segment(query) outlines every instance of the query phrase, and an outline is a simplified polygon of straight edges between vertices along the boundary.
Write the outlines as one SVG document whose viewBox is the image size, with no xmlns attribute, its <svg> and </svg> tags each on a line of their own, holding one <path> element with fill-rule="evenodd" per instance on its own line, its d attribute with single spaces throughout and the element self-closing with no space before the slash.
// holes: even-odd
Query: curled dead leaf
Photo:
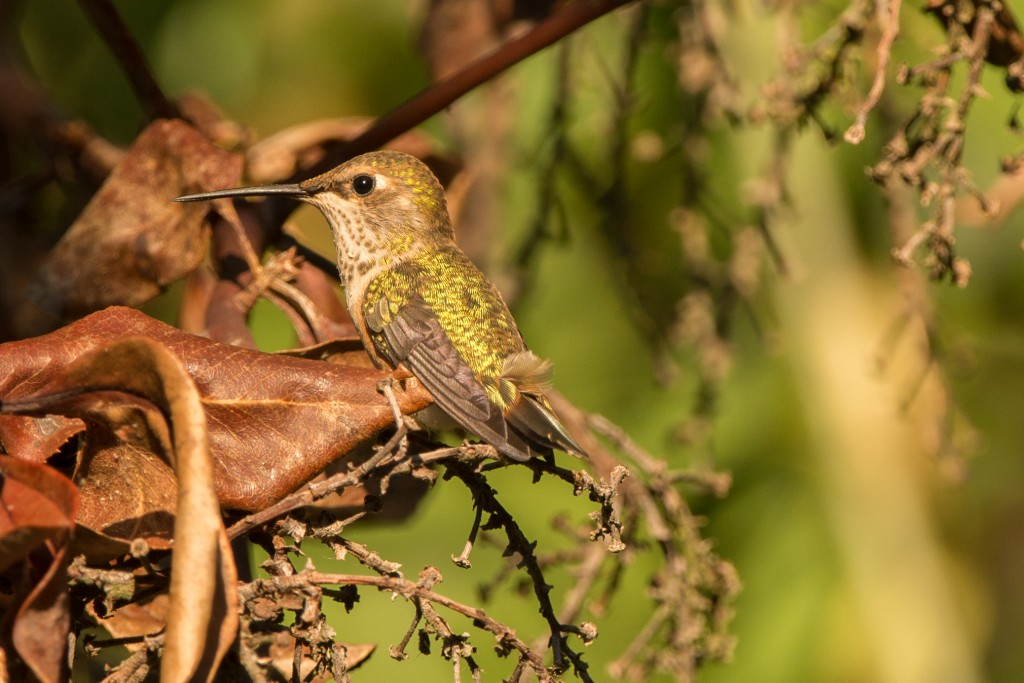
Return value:
<svg viewBox="0 0 1024 683">
<path fill-rule="evenodd" d="M 239 349 L 188 334 L 127 308 L 110 308 L 44 336 L 0 346 L 0 409 L 44 420 L 56 415 L 83 420 L 87 431 L 74 476 L 82 491 L 82 524 L 92 534 L 124 544 L 113 548 L 121 554 L 130 539 L 141 538 L 152 548 L 166 548 L 173 539 L 170 599 L 161 675 L 164 681 L 211 677 L 237 629 L 235 570 L 220 514 L 221 505 L 255 510 L 285 495 L 339 457 L 350 452 L 394 422 L 390 407 L 376 387 L 387 374 L 378 370 Z M 431 399 L 414 382 L 407 391 L 396 392 L 400 409 L 407 413 L 422 409 Z M 47 458 L 48 453 L 25 454 L 27 460 Z"/>
<path fill-rule="evenodd" d="M 100 442 L 98 453 L 121 455 L 127 446 L 127 460 L 138 462 L 146 451 L 155 453 L 173 466 L 177 494 L 171 511 L 174 527 L 170 597 L 161 673 L 162 680 L 181 681 L 198 679 L 211 680 L 238 627 L 236 573 L 216 496 L 203 406 L 195 385 L 178 357 L 161 343 L 146 337 L 128 336 L 97 346 L 72 359 L 36 397 L 5 404 L 5 409 L 42 413 L 57 413 L 82 418 L 87 425 L 88 443 Z M 98 501 L 107 500 L 111 493 L 109 478 L 96 488 Z M 95 455 L 84 454 L 81 465 L 94 465 Z M 144 482 L 142 487 L 152 490 L 155 482 Z"/>
<path fill-rule="evenodd" d="M 56 321 L 91 312 L 113 304 L 139 305 L 160 293 L 164 287 L 188 274 L 198 266 L 207 252 L 210 231 L 204 222 L 205 210 L 168 201 L 184 192 L 237 185 L 241 171 L 241 156 L 217 148 L 187 124 L 178 120 L 157 120 L 143 132 L 48 257 L 29 289 L 29 299 L 38 306 L 33 324 L 37 332 L 51 328 Z"/>
<path fill-rule="evenodd" d="M 45 682 L 63 680 L 66 639 L 70 624 L 67 589 L 68 540 L 79 505 L 78 492 L 68 479 L 47 466 L 0 455 L 0 584 L 13 598 L 0 624 L 0 633 L 9 638 L 13 649 L 36 678 Z"/>
<path fill-rule="evenodd" d="M 29 460 L 42 463 L 55 453 L 70 439 L 85 429 L 85 425 L 81 420 L 55 415 L 32 418 L 16 415 L 0 415 L 0 452 L 9 454 L 23 460 Z"/>
</svg>

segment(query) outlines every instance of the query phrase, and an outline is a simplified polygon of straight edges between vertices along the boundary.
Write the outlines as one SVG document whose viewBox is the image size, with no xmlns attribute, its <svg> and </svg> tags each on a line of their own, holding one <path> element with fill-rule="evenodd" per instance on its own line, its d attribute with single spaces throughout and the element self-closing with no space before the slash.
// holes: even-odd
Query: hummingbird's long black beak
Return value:
<svg viewBox="0 0 1024 683">
<path fill-rule="evenodd" d="M 203 201 L 222 198 L 279 195 L 290 196 L 301 199 L 311 196 L 309 192 L 298 184 L 272 185 L 236 188 L 186 195 L 175 198 L 176 202 L 188 202 Z"/>
</svg>

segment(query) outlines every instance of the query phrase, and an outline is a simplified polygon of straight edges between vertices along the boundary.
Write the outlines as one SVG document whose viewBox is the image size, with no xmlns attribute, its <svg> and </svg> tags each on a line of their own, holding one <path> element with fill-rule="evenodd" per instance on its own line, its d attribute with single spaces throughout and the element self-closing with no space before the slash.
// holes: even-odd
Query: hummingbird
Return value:
<svg viewBox="0 0 1024 683">
<path fill-rule="evenodd" d="M 523 461 L 556 449 L 581 457 L 586 456 L 556 416 L 544 392 L 550 387 L 551 363 L 530 351 L 499 291 L 457 245 L 443 187 L 423 161 L 398 151 L 378 151 L 358 156 L 322 174 L 299 183 L 236 188 L 181 196 L 175 201 L 186 202 L 238 197 L 285 195 L 314 206 L 324 215 L 332 232 L 347 309 L 374 365 L 417 378 L 451 420 L 513 461 Z"/>
</svg>

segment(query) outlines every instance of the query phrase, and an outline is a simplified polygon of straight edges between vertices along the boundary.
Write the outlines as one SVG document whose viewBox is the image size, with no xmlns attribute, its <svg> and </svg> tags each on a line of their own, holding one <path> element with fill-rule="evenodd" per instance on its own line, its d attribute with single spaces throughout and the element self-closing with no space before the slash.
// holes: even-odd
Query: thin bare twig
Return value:
<svg viewBox="0 0 1024 683">
<path fill-rule="evenodd" d="M 864 139 L 866 121 L 868 116 L 878 103 L 884 90 L 887 68 L 891 58 L 891 50 L 894 42 L 899 33 L 899 15 L 901 7 L 901 0 L 888 0 L 888 19 L 885 24 L 882 36 L 877 48 L 877 64 L 875 76 L 867 98 L 857 114 L 855 121 L 847 130 L 844 135 L 844 139 L 851 144 L 858 144 Z"/>
<path fill-rule="evenodd" d="M 543 682 L 552 680 L 539 654 L 530 649 L 527 644 L 518 638 L 513 630 L 489 616 L 484 610 L 464 604 L 435 591 L 422 581 L 414 582 L 404 578 L 392 576 L 371 576 L 348 574 L 336 574 L 311 571 L 287 576 L 274 577 L 255 581 L 240 588 L 240 597 L 243 603 L 258 596 L 269 587 L 272 592 L 285 593 L 313 586 L 332 585 L 370 586 L 393 593 L 409 600 L 420 607 L 427 603 L 441 605 L 472 620 L 476 624 L 496 637 L 501 648 L 517 651 Z"/>
<path fill-rule="evenodd" d="M 567 656 L 571 651 L 562 634 L 572 630 L 558 620 L 550 599 L 551 586 L 546 581 L 534 550 L 536 543 L 529 541 L 514 518 L 500 503 L 483 475 L 457 462 L 446 464 L 448 470 L 462 481 L 471 491 L 476 506 L 487 512 L 492 517 L 486 527 L 500 526 L 508 539 L 509 550 L 518 553 L 521 558 L 520 563 L 530 577 L 541 615 L 548 622 L 554 669 L 559 672 L 567 668 L 566 657 L 573 663 L 575 672 L 583 681 L 592 681 L 587 671 L 587 665 L 575 656 Z"/>
</svg>

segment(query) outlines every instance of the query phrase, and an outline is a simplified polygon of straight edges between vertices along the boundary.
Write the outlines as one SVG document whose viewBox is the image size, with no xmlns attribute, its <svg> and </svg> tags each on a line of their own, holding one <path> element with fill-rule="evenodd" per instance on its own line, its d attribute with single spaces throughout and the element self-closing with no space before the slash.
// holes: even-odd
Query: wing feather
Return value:
<svg viewBox="0 0 1024 683">
<path fill-rule="evenodd" d="M 414 296 L 387 322 L 380 321 L 378 333 L 386 344 L 378 344 L 378 351 L 395 365 L 404 364 L 434 398 L 436 404 L 462 427 L 492 445 L 508 458 L 523 461 L 533 456 L 527 439 L 511 430 L 500 408 L 491 403 L 484 389 L 476 379 L 471 369 L 461 358 L 436 317 L 420 297 Z"/>
</svg>

